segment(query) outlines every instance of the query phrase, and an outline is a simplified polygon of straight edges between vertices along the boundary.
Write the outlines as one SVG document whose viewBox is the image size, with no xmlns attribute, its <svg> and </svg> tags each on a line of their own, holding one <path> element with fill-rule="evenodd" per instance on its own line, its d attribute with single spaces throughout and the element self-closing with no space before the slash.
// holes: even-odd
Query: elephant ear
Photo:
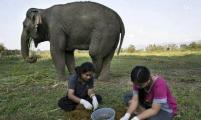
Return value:
<svg viewBox="0 0 201 120">
<path fill-rule="evenodd" d="M 39 23 L 40 24 L 42 24 L 42 18 L 41 20 L 40 10 L 35 8 L 31 8 L 27 11 L 27 15 L 26 16 L 33 22 L 34 26 L 34 27 L 36 30 L 37 31 Z"/>
<path fill-rule="evenodd" d="M 38 28 L 41 23 L 42 25 L 42 21 L 41 16 L 38 12 L 35 16 L 34 23 L 34 27 L 36 32 L 38 32 L 39 28 Z"/>
<path fill-rule="evenodd" d="M 38 12 L 35 17 L 35 25 L 43 24 L 42 23 L 42 21 L 41 16 Z"/>
</svg>

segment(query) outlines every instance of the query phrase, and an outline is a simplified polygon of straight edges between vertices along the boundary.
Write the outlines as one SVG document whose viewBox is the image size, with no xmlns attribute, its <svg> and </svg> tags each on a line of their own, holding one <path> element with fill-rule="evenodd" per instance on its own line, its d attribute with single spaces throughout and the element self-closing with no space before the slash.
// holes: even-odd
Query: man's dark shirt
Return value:
<svg viewBox="0 0 201 120">
<path fill-rule="evenodd" d="M 70 76 L 68 82 L 68 89 L 73 89 L 74 91 L 75 96 L 82 98 L 87 97 L 88 93 L 88 89 L 92 89 L 93 87 L 94 82 L 94 78 L 92 77 L 89 81 L 83 82 L 81 82 L 79 76 L 77 74 L 73 74 L 71 75 Z"/>
</svg>

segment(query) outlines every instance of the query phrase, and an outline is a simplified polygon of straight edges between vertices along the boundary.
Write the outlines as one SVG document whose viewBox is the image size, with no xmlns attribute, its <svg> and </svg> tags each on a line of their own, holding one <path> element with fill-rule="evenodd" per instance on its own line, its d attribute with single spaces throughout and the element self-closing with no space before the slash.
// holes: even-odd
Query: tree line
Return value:
<svg viewBox="0 0 201 120">
<path fill-rule="evenodd" d="M 138 51 L 168 51 L 183 50 L 201 50 L 201 42 L 192 42 L 189 44 L 180 44 L 182 45 L 173 44 L 161 45 L 151 44 L 146 47 L 144 48 L 146 49 L 137 50 L 135 46 L 134 45 L 130 45 L 126 48 L 122 48 L 121 51 L 121 52 L 130 53 Z"/>
<path fill-rule="evenodd" d="M 201 41 L 199 42 L 192 42 L 189 44 L 183 44 L 179 45 L 173 44 L 161 45 L 151 44 L 146 47 L 144 48 L 146 49 L 137 50 L 135 46 L 134 45 L 130 45 L 126 48 L 121 48 L 121 52 L 130 53 L 132 53 L 138 51 L 168 51 L 183 50 L 201 50 Z M 0 44 L 0 55 L 20 55 L 20 50 L 8 50 L 1 42 Z"/>
<path fill-rule="evenodd" d="M 13 55 L 20 55 L 20 50 L 8 50 L 1 42 L 0 44 L 0 56 L 4 55 L 2 56 Z"/>
</svg>

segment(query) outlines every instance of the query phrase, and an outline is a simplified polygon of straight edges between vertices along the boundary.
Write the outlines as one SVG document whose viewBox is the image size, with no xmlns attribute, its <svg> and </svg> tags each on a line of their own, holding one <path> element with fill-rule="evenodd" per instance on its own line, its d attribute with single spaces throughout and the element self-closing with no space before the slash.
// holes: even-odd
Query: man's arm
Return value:
<svg viewBox="0 0 201 120">
<path fill-rule="evenodd" d="M 74 90 L 72 89 L 68 89 L 68 98 L 77 103 L 80 103 L 80 98 L 74 95 Z"/>
<path fill-rule="evenodd" d="M 89 88 L 91 89 L 88 89 L 88 96 L 91 97 L 95 95 L 94 89 L 93 88 Z"/>
</svg>

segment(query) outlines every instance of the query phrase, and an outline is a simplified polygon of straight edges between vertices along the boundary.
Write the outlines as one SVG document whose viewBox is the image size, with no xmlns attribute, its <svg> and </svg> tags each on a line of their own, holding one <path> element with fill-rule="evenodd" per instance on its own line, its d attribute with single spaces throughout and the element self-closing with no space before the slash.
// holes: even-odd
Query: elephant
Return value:
<svg viewBox="0 0 201 120">
<path fill-rule="evenodd" d="M 109 74 L 110 70 L 111 61 L 114 55 L 115 51 L 119 44 L 118 55 L 122 45 L 125 32 L 124 24 L 121 18 L 116 12 L 109 8 L 99 3 L 86 1 L 84 2 L 75 2 L 63 4 L 55 5 L 46 9 L 33 8 L 29 8 L 26 13 L 26 16 L 23 22 L 23 28 L 21 36 L 21 53 L 24 60 L 30 63 L 35 62 L 37 58 L 29 55 L 29 51 L 30 41 L 34 42 L 35 47 L 37 47 L 39 43 L 46 41 L 50 41 L 50 50 L 51 56 L 57 72 L 59 79 L 66 80 L 65 68 L 67 67 L 69 74 L 75 73 L 75 65 L 74 50 L 88 50 L 91 58 L 94 65 L 97 79 L 104 80 L 109 80 L 110 78 Z"/>
</svg>

